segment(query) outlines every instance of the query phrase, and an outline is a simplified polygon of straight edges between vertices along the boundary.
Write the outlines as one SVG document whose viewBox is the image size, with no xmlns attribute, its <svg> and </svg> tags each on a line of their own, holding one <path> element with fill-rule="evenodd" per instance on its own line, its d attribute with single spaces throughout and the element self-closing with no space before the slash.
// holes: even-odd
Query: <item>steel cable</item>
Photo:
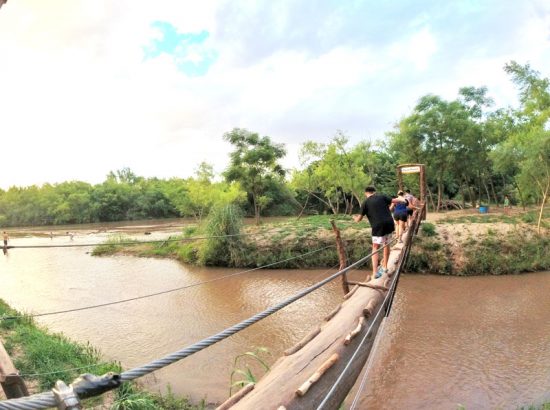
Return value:
<svg viewBox="0 0 550 410">
<path fill-rule="evenodd" d="M 397 284 L 404 261 L 402 258 L 402 262 L 398 267 L 397 271 L 395 272 L 392 284 L 389 289 L 373 320 L 364 335 L 356 349 L 337 379 L 320 404 L 315 408 L 318 410 L 322 410 L 332 396 L 343 379 L 348 370 L 371 333 L 379 318 L 382 312 L 385 312 L 389 301 L 393 300 L 393 296 L 396 290 Z M 407 238 L 407 249 L 405 249 L 405 253 L 409 251 L 412 241 L 412 239 Z"/>
<path fill-rule="evenodd" d="M 225 339 L 280 310 L 330 282 L 348 271 L 365 263 L 374 253 L 382 250 L 393 243 L 392 241 L 381 247 L 347 267 L 333 274 L 316 284 L 305 289 L 291 297 L 253 316 L 218 333 L 180 350 L 142 366 L 121 373 L 121 381 L 130 381 L 148 374 L 167 366 L 202 350 L 220 341 Z M 0 402 L 0 410 L 36 410 L 56 406 L 56 403 L 52 392 L 46 392 L 24 398 L 12 399 Z"/>
<path fill-rule="evenodd" d="M 11 245 L 2 247 L 9 250 L 12 249 L 24 249 L 47 248 L 59 248 L 82 247 L 107 246 L 132 245 L 139 244 L 173 242 L 177 242 L 223 238 L 241 236 L 250 236 L 259 235 L 259 233 L 240 233 L 238 234 L 204 236 L 180 238 L 172 238 L 144 241 L 125 241 L 111 243 L 107 242 L 95 243 L 87 243 L 81 244 L 77 243 L 52 245 Z"/>
<path fill-rule="evenodd" d="M 128 302 L 143 299 L 174 292 L 211 283 L 231 277 L 248 273 L 276 265 L 313 254 L 335 246 L 331 245 L 328 246 L 324 247 L 282 260 L 258 267 L 234 273 L 205 281 L 190 284 L 179 287 L 153 293 L 116 301 L 70 309 L 27 315 L 4 316 L 0 316 L 0 321 L 39 317 L 55 315 L 104 307 Z"/>
</svg>

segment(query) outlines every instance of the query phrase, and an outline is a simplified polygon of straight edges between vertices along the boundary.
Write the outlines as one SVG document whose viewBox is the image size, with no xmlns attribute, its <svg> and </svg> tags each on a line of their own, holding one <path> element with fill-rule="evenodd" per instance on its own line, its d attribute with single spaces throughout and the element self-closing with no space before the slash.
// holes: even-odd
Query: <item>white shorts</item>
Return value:
<svg viewBox="0 0 550 410">
<path fill-rule="evenodd" d="M 392 234 L 391 233 L 383 236 L 372 236 L 372 242 L 373 244 L 386 245 L 389 241 Z"/>
</svg>

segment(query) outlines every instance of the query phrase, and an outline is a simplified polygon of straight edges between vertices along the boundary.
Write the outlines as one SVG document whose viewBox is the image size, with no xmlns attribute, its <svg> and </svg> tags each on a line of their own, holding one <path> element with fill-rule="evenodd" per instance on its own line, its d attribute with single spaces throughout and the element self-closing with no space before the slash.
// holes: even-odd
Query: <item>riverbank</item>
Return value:
<svg viewBox="0 0 550 410">
<path fill-rule="evenodd" d="M 51 389 L 57 380 L 63 380 L 68 384 L 84 373 L 89 373 L 101 375 L 111 371 L 120 373 L 121 369 L 118 363 L 103 361 L 100 351 L 89 344 L 76 343 L 59 333 L 52 333 L 35 323 L 32 318 L 22 315 L 13 309 L 0 299 L 0 317 L 16 317 L 16 319 L 0 320 L 0 340 L 23 378 L 30 394 L 39 393 Z M 116 391 L 107 393 L 101 396 L 83 401 L 84 408 L 105 409 L 117 409 L 140 408 L 197 410 L 205 408 L 204 404 L 193 405 L 185 398 L 177 398 L 171 393 L 170 389 L 163 395 L 146 392 L 139 385 L 132 383 L 126 383 Z M 0 400 L 5 400 L 3 392 L 0 388 Z"/>
<path fill-rule="evenodd" d="M 422 226 L 413 246 L 409 260 L 408 271 L 413 272 L 449 275 L 508 274 L 550 269 L 550 248 L 548 212 L 545 216 L 542 233 L 538 233 L 533 223 L 536 219 L 533 211 L 508 216 L 501 213 L 483 214 L 461 211 L 442 214 L 430 214 Z M 359 260 L 371 246 L 370 227 L 365 223 L 354 223 L 350 216 L 344 215 L 333 216 L 323 215 L 263 224 L 258 226 L 243 226 L 239 236 L 224 239 L 235 251 L 217 255 L 215 265 L 242 268 L 249 268 L 277 263 L 273 268 L 302 268 L 329 267 L 339 263 L 335 248 L 335 235 L 329 222 L 333 218 L 341 232 L 350 261 Z M 170 241 L 153 244 L 138 243 L 130 245 L 119 245 L 132 239 L 119 235 L 110 238 L 108 242 L 94 249 L 93 255 L 123 254 L 144 257 L 172 258 L 187 264 L 201 264 L 200 256 L 201 248 L 208 241 L 191 239 L 205 236 L 199 227 L 187 227 L 181 236 L 172 236 Z"/>
</svg>

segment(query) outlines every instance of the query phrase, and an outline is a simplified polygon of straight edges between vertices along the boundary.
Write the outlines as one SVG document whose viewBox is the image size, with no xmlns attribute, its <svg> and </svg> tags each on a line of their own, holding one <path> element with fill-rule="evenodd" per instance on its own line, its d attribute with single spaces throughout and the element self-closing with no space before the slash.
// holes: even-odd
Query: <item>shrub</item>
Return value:
<svg viewBox="0 0 550 410">
<path fill-rule="evenodd" d="M 421 231 L 422 235 L 429 237 L 435 236 L 437 234 L 435 228 L 435 224 L 425 222 L 421 224 Z"/>
<path fill-rule="evenodd" d="M 231 266 L 238 265 L 241 258 L 241 240 L 239 236 L 243 222 L 243 215 L 241 209 L 234 205 L 225 205 L 213 209 L 208 216 L 204 230 L 204 235 L 208 237 L 199 248 L 197 257 L 200 265 Z"/>
</svg>

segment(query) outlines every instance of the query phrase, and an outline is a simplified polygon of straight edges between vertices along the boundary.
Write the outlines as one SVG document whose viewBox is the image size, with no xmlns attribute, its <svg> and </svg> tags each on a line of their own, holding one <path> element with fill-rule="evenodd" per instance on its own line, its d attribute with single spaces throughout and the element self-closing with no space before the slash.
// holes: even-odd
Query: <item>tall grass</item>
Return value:
<svg viewBox="0 0 550 410">
<path fill-rule="evenodd" d="M 214 208 L 210 213 L 203 230 L 205 236 L 210 237 L 201 243 L 198 249 L 197 256 L 198 263 L 202 265 L 225 266 L 239 266 L 242 255 L 242 250 L 240 234 L 243 223 L 243 215 L 241 209 L 234 205 L 226 205 Z"/>
</svg>

